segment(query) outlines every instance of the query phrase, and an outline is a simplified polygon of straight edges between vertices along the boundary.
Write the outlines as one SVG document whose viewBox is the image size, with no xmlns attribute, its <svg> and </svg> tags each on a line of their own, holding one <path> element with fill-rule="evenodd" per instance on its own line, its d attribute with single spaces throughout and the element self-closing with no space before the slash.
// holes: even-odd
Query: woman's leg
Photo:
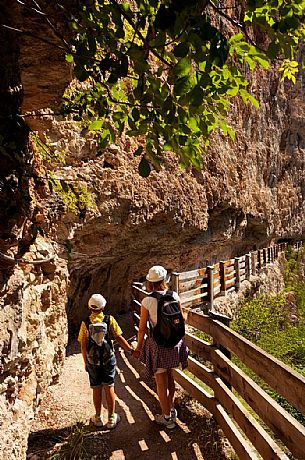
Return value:
<svg viewBox="0 0 305 460">
<path fill-rule="evenodd" d="M 163 415 L 168 416 L 169 418 L 171 408 L 169 395 L 168 392 L 168 373 L 169 372 L 165 371 L 164 372 L 158 373 L 155 374 L 156 383 L 157 387 L 157 392 L 161 408 Z"/>
<path fill-rule="evenodd" d="M 173 408 L 174 406 L 175 385 L 175 383 L 172 372 L 172 369 L 168 369 L 167 371 L 168 377 L 168 396 L 170 408 Z"/>
</svg>

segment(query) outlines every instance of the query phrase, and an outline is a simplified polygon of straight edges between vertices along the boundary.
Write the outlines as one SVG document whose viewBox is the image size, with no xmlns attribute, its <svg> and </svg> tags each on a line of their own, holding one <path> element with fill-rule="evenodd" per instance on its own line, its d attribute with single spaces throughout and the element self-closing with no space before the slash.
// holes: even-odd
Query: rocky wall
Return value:
<svg viewBox="0 0 305 460">
<path fill-rule="evenodd" d="M 35 266 L 30 263 L 13 265 L 8 261 L 1 261 L 0 336 L 0 353 L 1 357 L 0 366 L 1 375 L 0 390 L 0 424 L 1 428 L 0 449 L 0 457 L 4 460 L 22 459 L 26 457 L 27 439 L 31 423 L 42 396 L 50 384 L 58 378 L 65 356 L 65 346 L 67 342 L 67 323 L 65 311 L 67 296 L 68 276 L 65 264 L 56 260 Z M 51 245 L 38 238 L 25 256 L 31 259 L 45 259 L 54 252 Z"/>
</svg>

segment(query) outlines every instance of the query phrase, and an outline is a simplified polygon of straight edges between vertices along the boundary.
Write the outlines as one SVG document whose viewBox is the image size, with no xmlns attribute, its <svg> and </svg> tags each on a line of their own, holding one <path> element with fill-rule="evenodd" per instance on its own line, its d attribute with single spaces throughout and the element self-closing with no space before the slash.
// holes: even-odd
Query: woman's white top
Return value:
<svg viewBox="0 0 305 460">
<path fill-rule="evenodd" d="M 149 320 L 151 324 L 154 328 L 157 322 L 157 308 L 158 304 L 157 299 L 151 296 L 147 296 L 149 297 L 145 297 L 142 301 L 142 306 L 148 310 L 149 314 Z M 175 291 L 171 291 L 173 292 L 173 298 L 179 302 L 180 302 L 180 299 L 178 295 Z M 168 290 L 167 289 L 163 291 L 155 291 L 157 292 L 164 295 Z"/>
</svg>

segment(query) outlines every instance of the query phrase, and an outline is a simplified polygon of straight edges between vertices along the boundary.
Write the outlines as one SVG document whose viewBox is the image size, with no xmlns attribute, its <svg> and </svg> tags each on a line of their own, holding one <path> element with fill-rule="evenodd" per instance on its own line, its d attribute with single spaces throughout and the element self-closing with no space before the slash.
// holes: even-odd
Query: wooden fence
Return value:
<svg viewBox="0 0 305 460">
<path fill-rule="evenodd" d="M 305 378 L 228 327 L 229 318 L 214 313 L 209 315 L 195 309 L 186 308 L 187 314 L 187 324 L 196 330 L 201 331 L 211 337 L 211 343 L 201 339 L 196 335 L 187 332 L 185 339 L 191 353 L 189 359 L 188 370 L 191 375 L 175 369 L 175 380 L 193 397 L 205 406 L 213 415 L 241 460 L 256 459 L 273 460 L 277 459 L 288 460 L 291 454 L 298 460 L 305 460 L 305 427 L 285 410 L 261 387 L 240 368 L 244 366 L 253 372 L 272 389 L 288 401 L 296 409 L 305 416 Z M 207 268 L 179 274 L 178 282 L 184 308 L 198 306 L 198 302 L 210 300 L 208 291 L 209 285 L 213 290 L 212 299 L 222 292 L 228 292 L 244 279 L 275 259 L 286 246 L 278 245 L 270 250 L 259 250 L 244 257 L 223 262 Z M 135 320 L 139 320 L 139 312 L 141 301 L 148 293 L 135 284 L 133 287 Z M 197 384 L 191 376 L 195 377 L 203 384 Z"/>
<path fill-rule="evenodd" d="M 179 295 L 181 300 L 182 306 L 202 307 L 203 310 L 207 311 L 213 307 L 214 301 L 217 297 L 226 295 L 239 290 L 241 283 L 245 280 L 249 280 L 251 275 L 256 275 L 266 266 L 273 263 L 278 257 L 280 253 L 287 249 L 289 243 L 280 243 L 272 246 L 254 251 L 240 257 L 237 257 L 198 269 L 179 273 L 173 272 L 171 276 L 171 286 Z M 293 245 L 297 250 L 301 247 L 303 243 L 299 242 Z"/>
</svg>

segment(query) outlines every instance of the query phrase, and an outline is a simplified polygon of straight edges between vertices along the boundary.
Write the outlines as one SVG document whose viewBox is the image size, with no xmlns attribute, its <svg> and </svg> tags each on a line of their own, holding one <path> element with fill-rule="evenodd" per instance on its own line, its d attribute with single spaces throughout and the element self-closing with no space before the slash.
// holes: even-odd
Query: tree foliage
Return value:
<svg viewBox="0 0 305 460">
<path fill-rule="evenodd" d="M 85 0 L 73 3 L 73 9 L 65 9 L 65 1 L 59 2 L 74 34 L 65 58 L 73 65 L 75 77 L 84 84 L 75 86 L 66 93 L 64 109 L 74 113 L 76 119 L 87 119 L 89 129 L 96 132 L 102 149 L 124 131 L 131 136 L 139 136 L 143 141 L 143 149 L 137 149 L 134 155 L 141 155 L 140 173 L 145 176 L 149 174 L 150 164 L 159 165 L 164 151 L 175 151 L 182 166 L 201 167 L 204 150 L 208 144 L 209 135 L 217 128 L 234 139 L 234 131 L 226 122 L 232 98 L 239 96 L 246 102 L 258 107 L 258 101 L 248 90 L 249 83 L 245 75 L 259 66 L 266 70 L 274 59 L 283 78 L 294 81 L 299 66 L 296 55 L 299 43 L 305 35 L 304 19 L 305 0 L 236 1 L 180 0 Z M 256 40 L 257 36 L 264 37 L 259 44 Z"/>
</svg>

